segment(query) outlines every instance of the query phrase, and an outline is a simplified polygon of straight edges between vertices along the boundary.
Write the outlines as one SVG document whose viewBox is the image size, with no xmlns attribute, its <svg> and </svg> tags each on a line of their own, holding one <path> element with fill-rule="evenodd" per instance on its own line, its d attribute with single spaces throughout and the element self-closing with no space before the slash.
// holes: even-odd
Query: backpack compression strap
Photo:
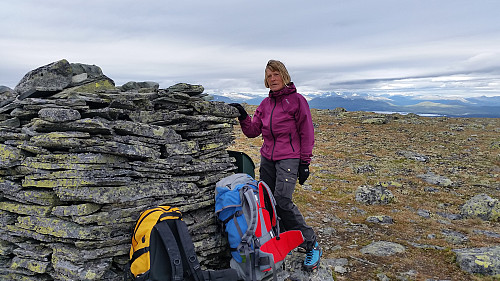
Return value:
<svg viewBox="0 0 500 281">
<path fill-rule="evenodd" d="M 239 279 L 238 275 L 235 269 L 229 268 L 227 269 L 218 270 L 214 271 L 210 270 L 206 271 L 203 271 L 204 280 L 217 281 L 238 281 Z"/>
<path fill-rule="evenodd" d="M 169 254 L 170 259 L 169 259 L 172 270 L 172 280 L 178 281 L 182 281 L 184 280 L 183 276 L 183 272 L 182 261 L 178 246 L 177 245 L 176 240 L 169 226 L 165 223 L 159 223 L 155 225 L 161 238 L 166 249 Z"/>
</svg>

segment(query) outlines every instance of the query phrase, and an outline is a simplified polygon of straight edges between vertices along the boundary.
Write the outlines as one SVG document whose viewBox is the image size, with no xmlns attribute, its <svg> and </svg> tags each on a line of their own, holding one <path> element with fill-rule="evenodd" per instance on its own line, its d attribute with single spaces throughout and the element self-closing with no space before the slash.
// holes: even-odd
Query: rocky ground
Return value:
<svg viewBox="0 0 500 281">
<path fill-rule="evenodd" d="M 306 218 L 307 222 L 315 228 L 324 251 L 322 272 L 301 277 L 287 274 L 287 280 L 500 280 L 500 213 L 500 119 L 447 118 L 443 117 L 421 117 L 414 115 L 385 115 L 363 112 L 346 112 L 341 109 L 331 110 L 316 110 L 312 109 L 316 140 L 310 178 L 303 186 L 297 186 L 294 199 Z M 246 152 L 256 164 L 256 174 L 258 179 L 260 138 L 247 139 L 236 125 L 235 130 L 236 140 L 230 149 Z M 254 112 L 255 106 L 245 105 L 248 112 Z M 477 254 L 471 258 L 464 253 L 473 251 Z M 331 278 L 324 277 L 324 270 L 331 273 Z M 302 254 L 294 253 L 294 257 Z"/>
</svg>

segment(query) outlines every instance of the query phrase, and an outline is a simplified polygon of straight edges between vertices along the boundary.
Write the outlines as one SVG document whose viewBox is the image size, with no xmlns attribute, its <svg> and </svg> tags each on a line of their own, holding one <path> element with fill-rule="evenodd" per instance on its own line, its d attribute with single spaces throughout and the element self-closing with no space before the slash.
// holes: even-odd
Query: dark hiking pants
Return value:
<svg viewBox="0 0 500 281">
<path fill-rule="evenodd" d="M 312 228 L 306 224 L 304 218 L 299 210 L 292 200 L 292 197 L 295 187 L 300 159 L 287 159 L 275 161 L 271 161 L 261 156 L 260 173 L 260 180 L 264 181 L 270 188 L 276 200 L 276 207 L 278 216 L 281 218 L 281 225 L 287 230 L 300 230 L 302 233 L 305 239 L 304 243 L 300 246 L 308 250 L 312 249 L 316 241 L 316 237 Z"/>
</svg>

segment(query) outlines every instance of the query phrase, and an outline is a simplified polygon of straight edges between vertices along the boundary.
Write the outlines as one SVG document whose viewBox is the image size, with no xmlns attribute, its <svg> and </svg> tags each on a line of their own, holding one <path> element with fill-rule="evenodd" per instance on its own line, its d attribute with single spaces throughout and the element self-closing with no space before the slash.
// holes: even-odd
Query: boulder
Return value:
<svg viewBox="0 0 500 281">
<path fill-rule="evenodd" d="M 62 90 L 71 84 L 73 74 L 71 65 L 67 60 L 63 59 L 62 60 L 40 67 L 27 73 L 21 80 L 14 89 L 18 94 L 18 99 L 22 100 L 29 97 L 33 98 L 38 97 L 46 97 Z"/>
<path fill-rule="evenodd" d="M 82 118 L 78 110 L 63 108 L 42 108 L 38 113 L 39 117 L 43 120 L 50 122 L 58 123 L 70 121 L 74 121 Z"/>
<path fill-rule="evenodd" d="M 449 179 L 443 176 L 437 175 L 431 172 L 429 172 L 425 174 L 421 174 L 417 176 L 426 182 L 432 184 L 444 187 L 449 187 L 453 185 L 453 182 Z"/>
<path fill-rule="evenodd" d="M 394 222 L 392 217 L 385 215 L 381 215 L 377 216 L 369 216 L 366 220 L 366 221 L 371 223 L 386 224 L 393 224 Z"/>
<path fill-rule="evenodd" d="M 153 82 L 149 81 L 141 82 L 130 81 L 119 87 L 122 91 L 145 91 L 143 90 L 155 91 L 159 89 L 159 85 L 157 82 Z"/>
<path fill-rule="evenodd" d="M 364 254 L 368 254 L 378 256 L 389 256 L 405 252 L 405 247 L 397 243 L 390 242 L 384 241 L 378 241 L 370 244 L 364 247 L 359 251 Z"/>
<path fill-rule="evenodd" d="M 100 80 L 112 80 L 105 76 L 99 66 L 77 63 L 71 63 L 72 75 L 72 81 L 70 87 L 78 86 L 84 84 Z"/>
<path fill-rule="evenodd" d="M 15 99 L 17 94 L 16 95 L 15 91 L 10 88 L 6 86 L 0 86 L 0 107 L 6 104 L 11 102 Z"/>
<path fill-rule="evenodd" d="M 480 274 L 499 277 L 500 275 L 500 246 L 496 246 L 492 247 L 489 247 L 465 249 L 456 249 L 452 251 L 456 253 L 457 262 L 461 269 L 467 272 L 475 274 Z"/>
<path fill-rule="evenodd" d="M 431 159 L 429 157 L 416 152 L 408 151 L 398 151 L 397 154 L 398 155 L 402 156 L 408 159 L 417 161 L 422 162 L 427 162 Z"/>
<path fill-rule="evenodd" d="M 374 187 L 364 185 L 357 188 L 355 197 L 357 202 L 360 202 L 369 205 L 385 205 L 390 203 L 394 200 L 394 196 L 391 191 L 381 185 L 374 186 Z"/>
<path fill-rule="evenodd" d="M 185 83 L 179 83 L 174 85 L 167 88 L 168 93 L 169 92 L 176 93 L 183 93 L 188 95 L 189 96 L 194 96 L 202 94 L 204 90 L 203 86 L 199 85 L 192 85 Z"/>
<path fill-rule="evenodd" d="M 455 245 L 464 244 L 468 242 L 469 241 L 468 237 L 464 234 L 459 232 L 446 229 L 442 231 L 442 233 L 445 239 L 448 243 L 455 244 Z"/>
<path fill-rule="evenodd" d="M 460 210 L 462 215 L 466 217 L 475 217 L 479 218 L 483 220 L 496 221 L 500 221 L 500 201 L 491 197 L 486 194 L 480 194 L 475 196 L 468 200 L 465 204 L 461 206 Z"/>
</svg>

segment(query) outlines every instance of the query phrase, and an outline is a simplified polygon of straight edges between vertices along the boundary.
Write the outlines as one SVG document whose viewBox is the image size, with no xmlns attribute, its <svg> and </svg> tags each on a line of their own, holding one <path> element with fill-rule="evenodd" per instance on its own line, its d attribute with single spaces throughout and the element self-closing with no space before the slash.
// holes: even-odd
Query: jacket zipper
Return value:
<svg viewBox="0 0 500 281">
<path fill-rule="evenodd" d="M 277 104 L 276 99 L 274 99 L 275 103 L 271 112 L 270 121 L 269 123 L 270 129 L 271 134 L 273 138 L 273 147 L 271 157 L 271 161 L 274 161 L 273 158 L 275 148 L 276 144 L 276 139 L 273 132 L 272 127 L 272 120 L 273 114 Z"/>
<path fill-rule="evenodd" d="M 291 132 L 289 135 L 289 139 L 290 145 L 292 149 L 293 152 L 295 152 L 292 142 L 292 137 Z"/>
</svg>

